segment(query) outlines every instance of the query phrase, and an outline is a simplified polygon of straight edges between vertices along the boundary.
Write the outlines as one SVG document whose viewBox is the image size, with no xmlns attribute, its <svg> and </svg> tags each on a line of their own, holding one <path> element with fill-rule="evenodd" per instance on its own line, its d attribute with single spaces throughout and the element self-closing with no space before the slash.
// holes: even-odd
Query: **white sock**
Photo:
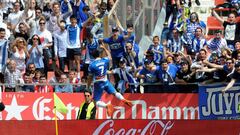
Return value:
<svg viewBox="0 0 240 135">
<path fill-rule="evenodd" d="M 120 94 L 122 93 L 116 92 L 115 94 L 116 98 L 118 98 L 120 100 L 124 100 L 124 97 Z"/>
<path fill-rule="evenodd" d="M 97 101 L 96 104 L 99 108 L 100 107 L 106 108 L 107 106 L 107 104 L 102 101 Z"/>
</svg>

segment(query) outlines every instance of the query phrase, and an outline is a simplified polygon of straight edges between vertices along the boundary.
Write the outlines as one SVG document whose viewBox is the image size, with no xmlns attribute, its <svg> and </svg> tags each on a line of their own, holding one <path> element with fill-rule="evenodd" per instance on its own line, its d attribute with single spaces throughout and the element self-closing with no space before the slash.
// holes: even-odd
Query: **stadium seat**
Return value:
<svg viewBox="0 0 240 135">
<path fill-rule="evenodd" d="M 225 3 L 225 0 L 215 0 L 215 5 L 217 5 Z"/>
<path fill-rule="evenodd" d="M 207 20 L 208 34 L 207 39 L 209 39 L 215 36 L 214 35 L 214 34 L 216 30 L 224 30 L 224 28 L 220 22 L 214 17 L 211 16 L 207 18 Z"/>
<path fill-rule="evenodd" d="M 47 81 L 48 81 L 52 78 L 54 77 L 54 71 L 48 71 L 47 76 Z"/>
<path fill-rule="evenodd" d="M 222 31 L 223 27 L 222 24 L 214 17 L 211 16 L 207 18 L 207 25 L 209 29 L 216 29 L 214 30 L 218 29 L 221 29 Z"/>
<path fill-rule="evenodd" d="M 240 17 L 239 15 L 236 19 L 236 22 L 240 22 Z"/>
</svg>

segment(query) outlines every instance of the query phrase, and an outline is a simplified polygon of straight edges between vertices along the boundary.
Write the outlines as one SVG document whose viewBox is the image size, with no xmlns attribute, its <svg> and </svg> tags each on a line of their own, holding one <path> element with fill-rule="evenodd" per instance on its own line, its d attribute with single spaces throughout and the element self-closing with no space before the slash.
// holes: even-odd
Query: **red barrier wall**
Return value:
<svg viewBox="0 0 240 135">
<path fill-rule="evenodd" d="M 124 97 L 132 101 L 134 105 L 131 107 L 126 106 L 125 104 L 118 100 L 113 96 L 106 94 L 102 95 L 102 100 L 107 103 L 111 103 L 114 105 L 114 109 L 113 118 L 116 119 L 198 119 L 198 94 L 125 94 Z M 3 101 L 6 106 L 6 108 L 2 115 L 2 120 L 51 120 L 54 118 L 53 103 L 53 94 L 51 93 L 44 94 L 38 93 L 3 93 Z M 60 113 L 57 113 L 57 117 L 61 120 L 75 120 L 78 112 L 80 104 L 84 101 L 84 95 L 79 93 L 75 94 L 70 94 L 62 93 L 58 94 L 61 99 L 68 109 L 68 114 L 64 115 Z M 108 117 L 105 109 L 99 107 L 98 112 L 96 117 L 99 119 L 107 119 Z"/>
<path fill-rule="evenodd" d="M 83 120 L 83 121 L 58 121 L 59 127 L 59 135 L 88 135 L 97 134 L 104 135 L 102 134 L 113 135 L 119 134 L 123 135 L 127 134 L 136 135 L 148 135 L 152 133 L 152 135 L 213 135 L 239 135 L 240 131 L 239 127 L 240 121 L 216 121 L 184 120 L 174 120 L 170 121 L 162 120 L 164 121 L 158 120 L 98 120 L 91 120 L 87 121 Z M 55 130 L 54 121 L 0 121 L 0 134 L 3 135 L 55 135 Z"/>
</svg>

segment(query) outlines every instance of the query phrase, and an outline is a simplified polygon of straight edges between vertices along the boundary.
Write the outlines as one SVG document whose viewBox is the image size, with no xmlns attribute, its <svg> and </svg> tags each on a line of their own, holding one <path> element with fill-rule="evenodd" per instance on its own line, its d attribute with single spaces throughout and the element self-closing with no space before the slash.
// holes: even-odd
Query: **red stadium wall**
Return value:
<svg viewBox="0 0 240 135">
<path fill-rule="evenodd" d="M 59 121 L 58 123 L 59 135 L 101 135 L 105 134 L 110 135 L 151 135 L 149 134 L 156 135 L 216 135 L 239 135 L 240 131 L 239 127 L 240 121 L 215 121 L 183 120 L 123 120 L 90 120 L 86 121 L 85 120 L 81 121 Z M 55 135 L 55 128 L 54 121 L 0 121 L 0 134 L 3 135 Z"/>
<path fill-rule="evenodd" d="M 110 102 L 114 105 L 114 111 L 113 118 L 116 119 L 199 119 L 198 104 L 198 94 L 155 94 L 125 94 L 124 97 L 128 99 L 133 101 L 134 106 L 130 107 L 126 106 L 121 102 L 114 97 L 106 94 L 101 97 L 104 102 Z M 6 105 L 6 109 L 2 114 L 2 119 L 5 120 L 51 120 L 54 118 L 53 103 L 53 94 L 51 93 L 43 94 L 37 93 L 3 93 L 3 101 Z M 63 94 L 57 94 L 68 108 L 68 114 L 64 115 L 60 113 L 56 113 L 59 120 L 74 120 L 78 112 L 79 107 L 84 98 L 83 94 Z M 105 119 L 109 118 L 106 113 L 105 109 L 99 107 L 97 115 L 97 119 Z"/>
</svg>

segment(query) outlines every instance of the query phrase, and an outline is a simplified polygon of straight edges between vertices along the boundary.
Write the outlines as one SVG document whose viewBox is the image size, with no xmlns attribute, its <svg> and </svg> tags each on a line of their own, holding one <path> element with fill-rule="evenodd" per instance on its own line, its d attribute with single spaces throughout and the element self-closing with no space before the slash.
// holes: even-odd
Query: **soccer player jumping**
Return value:
<svg viewBox="0 0 240 135">
<path fill-rule="evenodd" d="M 110 52 L 102 45 L 100 45 L 100 49 L 102 49 L 106 52 L 107 56 L 102 58 L 100 56 L 100 52 L 101 51 L 97 50 L 93 53 L 93 57 L 96 59 L 91 63 L 90 64 L 88 70 L 89 74 L 87 84 L 87 88 L 89 89 L 91 85 L 92 81 L 94 86 L 94 90 L 93 94 L 94 94 L 93 98 L 95 102 L 98 107 L 102 107 L 107 109 L 107 113 L 112 119 L 113 109 L 114 109 L 112 104 L 107 104 L 100 100 L 104 90 L 109 94 L 112 94 L 117 98 L 129 106 L 132 106 L 132 102 L 126 99 L 118 92 L 116 90 L 114 87 L 107 78 L 107 72 L 109 65 L 110 62 L 112 58 Z"/>
</svg>

